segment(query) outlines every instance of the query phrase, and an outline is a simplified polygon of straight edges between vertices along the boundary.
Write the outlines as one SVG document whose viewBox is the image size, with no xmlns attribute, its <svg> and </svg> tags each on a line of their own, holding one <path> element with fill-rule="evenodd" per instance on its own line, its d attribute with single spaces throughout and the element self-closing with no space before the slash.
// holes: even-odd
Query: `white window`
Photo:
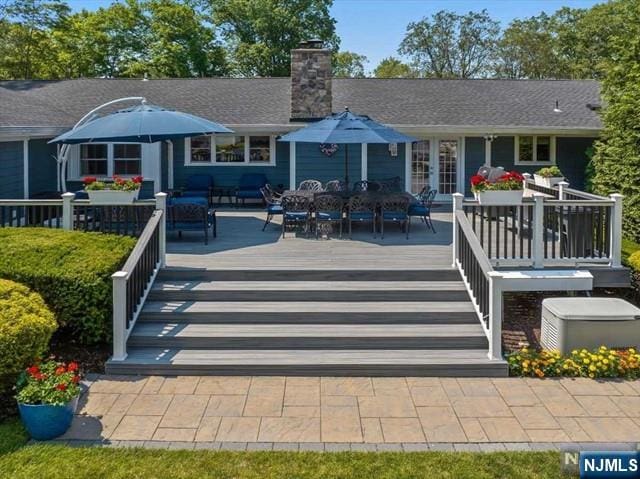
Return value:
<svg viewBox="0 0 640 479">
<path fill-rule="evenodd" d="M 515 164 L 520 165 L 536 165 L 555 164 L 556 160 L 555 141 L 555 137 L 551 136 L 515 136 Z"/>
<path fill-rule="evenodd" d="M 79 159 L 80 165 L 79 172 L 80 176 L 110 177 L 114 175 L 125 176 L 136 176 L 141 174 L 142 168 L 142 149 L 141 144 L 133 143 L 91 143 L 91 144 L 80 144 Z"/>
<path fill-rule="evenodd" d="M 193 166 L 204 165 L 223 165 L 227 166 L 254 165 L 274 166 L 276 161 L 275 152 L 276 137 L 272 135 L 217 135 L 213 136 L 199 136 L 185 139 L 185 165 Z"/>
</svg>

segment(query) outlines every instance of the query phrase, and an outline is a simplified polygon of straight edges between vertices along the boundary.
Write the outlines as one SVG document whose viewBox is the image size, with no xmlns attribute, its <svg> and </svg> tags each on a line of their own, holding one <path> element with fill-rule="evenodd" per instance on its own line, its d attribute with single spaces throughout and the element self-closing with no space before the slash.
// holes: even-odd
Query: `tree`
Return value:
<svg viewBox="0 0 640 479">
<path fill-rule="evenodd" d="M 336 52 L 339 42 L 335 29 L 335 21 L 331 16 L 329 10 L 334 0 L 207 0 L 210 10 L 211 21 L 220 28 L 228 49 L 233 70 L 240 76 L 290 76 L 290 51 L 298 46 L 302 41 L 316 38 L 324 41 L 332 49 Z"/>
<path fill-rule="evenodd" d="M 496 76 L 500 77 L 517 79 L 522 78 L 541 79 L 548 78 L 570 78 L 570 71 L 569 62 L 561 54 L 557 32 L 558 22 L 553 18 L 542 12 L 542 14 L 522 20 L 513 20 L 504 32 L 498 44 L 496 67 Z"/>
<path fill-rule="evenodd" d="M 441 78 L 469 78 L 486 76 L 491 70 L 491 65 L 499 33 L 499 23 L 491 19 L 486 10 L 459 15 L 453 12 L 442 10 L 433 15 L 430 19 L 425 17 L 421 21 L 410 23 L 398 51 L 402 55 L 409 56 L 413 67 L 421 76 Z"/>
<path fill-rule="evenodd" d="M 340 77 L 361 78 L 365 77 L 365 69 L 364 64 L 369 61 L 366 56 L 348 51 L 343 51 L 334 54 L 332 58 L 332 68 L 334 77 Z"/>
<path fill-rule="evenodd" d="M 373 71 L 374 76 L 378 78 L 411 78 L 416 76 L 415 72 L 413 71 L 411 67 L 395 57 L 388 57 L 383 59 Z"/>
<path fill-rule="evenodd" d="M 597 193 L 604 194 L 618 192 L 624 195 L 624 209 L 623 226 L 625 236 L 636 241 L 640 241 L 640 127 L 640 49 L 640 10 L 637 5 L 637 0 L 618 0 L 610 3 L 610 7 L 620 17 L 625 19 L 617 32 L 608 39 L 608 60 L 603 61 L 606 66 L 606 75 L 603 82 L 603 96 L 606 106 L 603 112 L 604 129 L 600 139 L 596 144 L 593 162 L 595 173 L 593 183 Z"/>
<path fill-rule="evenodd" d="M 15 0 L 3 6 L 4 18 L 0 27 L 2 34 L 0 45 L 0 71 L 10 78 L 28 79 L 44 77 L 51 62 L 55 60 L 51 54 L 50 30 L 62 21 L 69 11 L 69 7 L 60 0 Z"/>
</svg>

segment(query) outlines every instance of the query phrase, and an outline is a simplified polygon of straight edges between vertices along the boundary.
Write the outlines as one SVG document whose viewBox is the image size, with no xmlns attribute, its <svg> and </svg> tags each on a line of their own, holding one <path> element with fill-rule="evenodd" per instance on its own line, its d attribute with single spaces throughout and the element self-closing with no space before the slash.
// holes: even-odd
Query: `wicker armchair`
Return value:
<svg viewBox="0 0 640 479">
<path fill-rule="evenodd" d="M 385 221 L 391 221 L 401 224 L 402 228 L 406 233 L 406 238 L 409 239 L 410 222 L 408 213 L 410 201 L 406 196 L 400 195 L 390 195 L 384 197 L 381 202 L 380 219 L 381 237 L 384 238 L 384 225 Z"/>
<path fill-rule="evenodd" d="M 314 200 L 315 208 L 315 223 L 316 239 L 318 238 L 321 225 L 337 223 L 339 224 L 339 237 L 342 238 L 344 201 L 340 196 L 330 193 L 321 193 L 316 195 Z"/>
<path fill-rule="evenodd" d="M 310 227 L 311 211 L 310 212 L 311 201 L 307 196 L 299 195 L 284 196 L 281 203 L 283 212 L 282 231 L 282 236 L 284 239 L 287 226 L 292 225 L 294 226 L 303 225 L 305 231 L 308 237 Z"/>
<path fill-rule="evenodd" d="M 354 195 L 349 199 L 348 210 L 349 238 L 352 238 L 352 225 L 354 221 L 361 222 L 371 222 L 372 224 L 374 239 L 376 235 L 376 209 L 377 205 L 376 201 L 372 196 L 366 194 L 360 194 Z"/>
</svg>

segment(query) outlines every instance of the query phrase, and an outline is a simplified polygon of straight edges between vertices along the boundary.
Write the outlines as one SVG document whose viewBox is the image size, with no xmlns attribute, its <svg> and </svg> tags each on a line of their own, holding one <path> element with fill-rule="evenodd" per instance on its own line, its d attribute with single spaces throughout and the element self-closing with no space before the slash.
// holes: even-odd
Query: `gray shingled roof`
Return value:
<svg viewBox="0 0 640 479">
<path fill-rule="evenodd" d="M 346 105 L 354 112 L 368 115 L 381 122 L 396 125 L 471 127 L 527 127 L 573 129 L 600 129 L 601 125 L 598 113 L 588 108 L 587 104 L 600 104 L 599 85 L 596 81 L 553 80 L 549 81 L 397 79 L 333 79 L 333 109 L 338 112 Z M 116 98 L 130 96 L 145 96 L 149 102 L 191 113 L 229 125 L 288 124 L 290 117 L 290 78 L 260 78 L 248 79 L 211 78 L 207 79 L 169 79 L 144 81 L 136 79 L 83 79 L 59 81 L 0 81 L 0 127 L 70 127 L 85 113 L 99 104 Z M 556 99 L 563 113 L 553 113 Z"/>
</svg>

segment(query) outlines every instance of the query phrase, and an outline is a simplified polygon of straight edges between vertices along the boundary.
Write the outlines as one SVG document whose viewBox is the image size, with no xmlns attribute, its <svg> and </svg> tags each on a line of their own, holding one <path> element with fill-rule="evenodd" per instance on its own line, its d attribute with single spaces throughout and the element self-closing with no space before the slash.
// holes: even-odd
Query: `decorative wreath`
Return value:
<svg viewBox="0 0 640 479">
<path fill-rule="evenodd" d="M 319 147 L 321 152 L 325 155 L 329 157 L 333 156 L 338 150 L 339 148 L 338 144 L 320 144 Z"/>
</svg>

